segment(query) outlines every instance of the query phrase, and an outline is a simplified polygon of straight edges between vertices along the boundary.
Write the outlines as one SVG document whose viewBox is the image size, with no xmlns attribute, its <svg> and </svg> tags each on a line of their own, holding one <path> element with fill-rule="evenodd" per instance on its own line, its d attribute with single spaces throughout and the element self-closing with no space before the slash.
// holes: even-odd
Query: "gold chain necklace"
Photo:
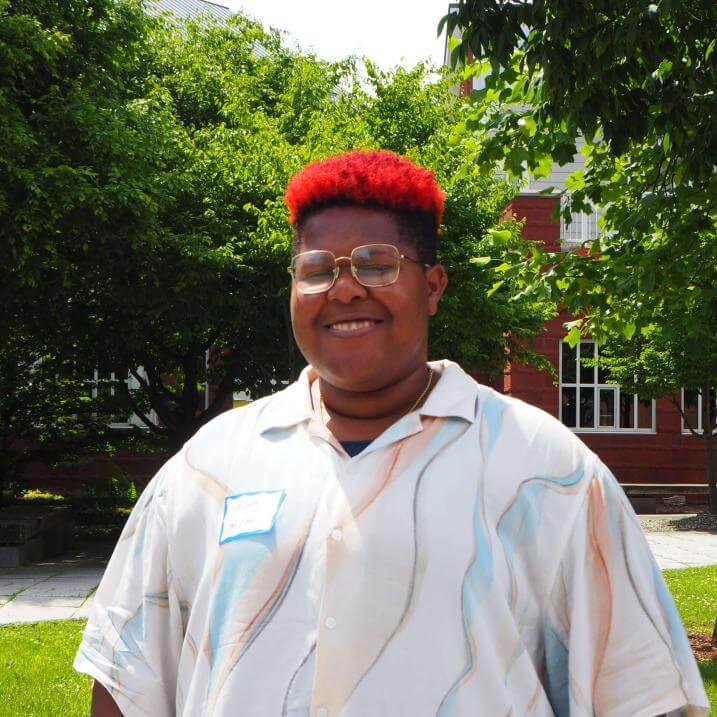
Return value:
<svg viewBox="0 0 717 717">
<path fill-rule="evenodd" d="M 423 390 L 411 407 L 407 413 L 413 412 L 421 403 L 431 387 L 435 372 L 432 367 L 429 366 L 428 370 L 429 370 L 428 380 Z M 324 414 L 325 404 L 322 396 L 319 393 L 319 401 L 320 419 L 322 424 L 326 425 L 326 419 Z"/>
</svg>

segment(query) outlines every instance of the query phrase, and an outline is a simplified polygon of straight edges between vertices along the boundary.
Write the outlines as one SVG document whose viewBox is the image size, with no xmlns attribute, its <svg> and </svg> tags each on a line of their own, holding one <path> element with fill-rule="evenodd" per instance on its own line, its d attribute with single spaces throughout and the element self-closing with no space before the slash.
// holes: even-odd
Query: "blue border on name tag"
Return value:
<svg viewBox="0 0 717 717">
<path fill-rule="evenodd" d="M 281 506 L 286 496 L 286 491 L 282 490 L 269 491 L 263 490 L 261 491 L 255 491 L 240 493 L 225 497 L 224 508 L 220 531 L 220 537 L 219 544 L 221 545 L 239 538 L 248 536 L 271 533 L 274 530 L 278 513 Z M 270 495 L 280 493 L 279 500 L 270 525 L 267 529 L 261 530 L 237 533 L 229 537 L 222 539 L 221 537 L 224 530 L 224 524 L 230 500 L 236 499 L 245 496 L 264 494 Z"/>
</svg>

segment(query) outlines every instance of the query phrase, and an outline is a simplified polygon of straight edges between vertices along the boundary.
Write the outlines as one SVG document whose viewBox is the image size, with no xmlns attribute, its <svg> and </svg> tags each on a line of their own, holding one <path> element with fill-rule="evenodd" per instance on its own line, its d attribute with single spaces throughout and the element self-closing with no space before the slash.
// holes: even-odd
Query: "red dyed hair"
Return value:
<svg viewBox="0 0 717 717">
<path fill-rule="evenodd" d="M 376 206 L 399 210 L 405 209 L 422 211 L 434 218 L 437 228 L 440 224 L 444 206 L 444 194 L 437 183 L 432 171 L 414 164 L 411 160 L 388 151 L 353 151 L 308 164 L 292 177 L 288 184 L 284 199 L 289 211 L 289 220 L 294 227 L 307 211 L 326 205 L 344 202 L 351 204 Z"/>
</svg>

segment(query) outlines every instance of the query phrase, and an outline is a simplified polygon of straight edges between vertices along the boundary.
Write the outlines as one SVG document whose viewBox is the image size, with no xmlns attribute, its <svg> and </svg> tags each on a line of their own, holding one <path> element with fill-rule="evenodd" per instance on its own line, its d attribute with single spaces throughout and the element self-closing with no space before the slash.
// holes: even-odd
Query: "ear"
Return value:
<svg viewBox="0 0 717 717">
<path fill-rule="evenodd" d="M 428 290 L 428 310 L 429 316 L 434 316 L 437 312 L 438 308 L 438 304 L 448 284 L 448 277 L 444 266 L 440 264 L 436 264 L 426 269 L 425 274 Z"/>
</svg>

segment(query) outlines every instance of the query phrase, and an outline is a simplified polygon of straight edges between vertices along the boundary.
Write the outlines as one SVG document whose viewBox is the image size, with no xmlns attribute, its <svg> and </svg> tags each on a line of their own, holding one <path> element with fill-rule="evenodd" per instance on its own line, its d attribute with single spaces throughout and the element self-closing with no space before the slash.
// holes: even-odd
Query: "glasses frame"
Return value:
<svg viewBox="0 0 717 717">
<path fill-rule="evenodd" d="M 403 260 L 407 260 L 420 265 L 424 268 L 431 268 L 431 264 L 426 264 L 401 253 L 395 245 L 380 243 L 372 243 L 355 247 L 351 252 L 351 256 L 342 256 L 338 257 L 329 250 L 319 249 L 299 253 L 294 256 L 290 266 L 286 268 L 299 292 L 306 294 L 315 294 L 324 293 L 331 290 L 339 276 L 341 271 L 340 262 L 345 261 L 349 262 L 351 274 L 357 283 L 366 288 L 372 289 L 385 287 L 396 283 L 399 277 Z M 383 284 L 364 284 L 358 277 L 356 268 L 354 264 L 354 252 L 369 247 L 389 247 L 396 252 L 398 259 L 398 267 L 395 278 Z M 323 253 L 330 254 L 334 260 L 333 278 L 327 287 L 317 290 L 305 290 L 300 288 L 295 275 L 295 262 L 300 257 L 316 253 Z"/>
</svg>

